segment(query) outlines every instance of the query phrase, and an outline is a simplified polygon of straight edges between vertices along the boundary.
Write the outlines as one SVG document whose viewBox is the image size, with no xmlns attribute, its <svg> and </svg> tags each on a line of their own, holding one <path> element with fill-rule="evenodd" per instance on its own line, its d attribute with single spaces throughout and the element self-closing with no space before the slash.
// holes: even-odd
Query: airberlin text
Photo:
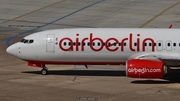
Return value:
<svg viewBox="0 0 180 101">
<path fill-rule="evenodd" d="M 81 34 L 76 34 L 76 36 L 74 40 L 73 39 L 68 37 L 63 37 L 65 38 L 60 39 L 59 44 L 59 48 L 64 51 L 84 51 L 87 46 L 93 51 L 98 52 L 104 49 L 105 49 L 111 52 L 120 51 L 124 51 L 125 49 L 125 44 L 123 43 L 129 43 L 129 50 L 133 52 L 144 51 L 146 47 L 145 44 L 148 40 L 152 45 L 151 46 L 152 53 L 154 50 L 154 40 L 151 38 L 147 38 L 141 39 L 140 34 L 134 34 L 130 33 L 128 37 L 123 38 L 120 40 L 114 37 L 110 37 L 106 39 L 101 39 L 103 38 L 93 36 L 93 33 L 90 33 L 88 37 L 81 38 L 81 41 L 79 37 L 80 35 Z M 65 47 L 63 43 L 65 42 L 69 43 L 71 44 Z M 101 45 L 96 46 L 92 44 L 95 42 L 97 42 Z M 84 45 L 85 42 L 89 42 L 89 45 Z M 136 45 L 134 45 L 134 38 L 135 40 Z M 111 43 L 111 45 L 108 44 Z M 136 38 L 133 37 L 135 36 Z M 117 45 L 120 44 L 122 45 Z M 80 44 L 82 45 L 79 45 Z"/>
</svg>

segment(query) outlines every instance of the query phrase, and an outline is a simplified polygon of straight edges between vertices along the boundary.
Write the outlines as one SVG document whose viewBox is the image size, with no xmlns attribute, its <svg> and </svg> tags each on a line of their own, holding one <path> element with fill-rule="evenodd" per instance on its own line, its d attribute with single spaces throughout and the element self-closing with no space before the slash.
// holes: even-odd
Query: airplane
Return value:
<svg viewBox="0 0 180 101">
<path fill-rule="evenodd" d="M 48 68 L 45 66 L 49 64 L 54 65 L 72 65 L 83 64 L 87 69 L 88 67 L 87 65 L 126 65 L 126 76 L 134 78 L 162 78 L 167 75 L 171 67 L 175 67 L 180 66 L 180 39 L 179 41 L 180 33 L 180 29 L 175 28 L 171 29 L 171 25 L 168 30 L 168 28 L 80 28 L 58 29 L 48 30 L 34 33 L 24 37 L 21 41 L 14 44 L 10 46 L 6 49 L 7 53 L 8 53 L 21 59 L 28 62 L 28 66 L 40 67 L 42 75 L 48 74 Z"/>
</svg>

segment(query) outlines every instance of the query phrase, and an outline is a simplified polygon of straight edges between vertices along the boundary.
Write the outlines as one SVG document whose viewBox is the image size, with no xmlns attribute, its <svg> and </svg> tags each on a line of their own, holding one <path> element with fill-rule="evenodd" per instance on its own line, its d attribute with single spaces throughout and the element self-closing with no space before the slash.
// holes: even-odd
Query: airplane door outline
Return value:
<svg viewBox="0 0 180 101">
<path fill-rule="evenodd" d="M 160 39 L 159 41 L 158 39 L 156 47 L 158 51 L 162 51 L 163 49 L 163 43 Z"/>
<path fill-rule="evenodd" d="M 47 34 L 46 45 L 46 52 L 49 53 L 54 53 L 55 51 L 55 35 L 53 34 Z"/>
<path fill-rule="evenodd" d="M 166 40 L 166 49 L 167 51 L 171 51 L 172 49 L 172 41 L 168 40 L 167 42 Z"/>
</svg>

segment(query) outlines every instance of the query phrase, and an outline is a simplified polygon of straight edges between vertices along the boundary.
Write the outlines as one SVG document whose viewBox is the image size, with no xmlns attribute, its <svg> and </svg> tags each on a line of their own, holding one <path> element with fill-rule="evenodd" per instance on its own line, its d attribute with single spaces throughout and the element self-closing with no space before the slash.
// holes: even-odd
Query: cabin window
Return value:
<svg viewBox="0 0 180 101">
<path fill-rule="evenodd" d="M 170 43 L 166 44 L 169 46 L 170 46 Z"/>
<path fill-rule="evenodd" d="M 108 46 L 111 46 L 111 43 L 109 41 Z"/>
<path fill-rule="evenodd" d="M 134 43 L 134 46 L 137 46 L 137 43 Z"/>
<path fill-rule="evenodd" d="M 80 46 L 80 42 L 78 42 L 79 47 Z"/>
<path fill-rule="evenodd" d="M 176 45 L 176 43 L 173 43 L 174 48 Z"/>
<path fill-rule="evenodd" d="M 150 46 L 153 44 L 149 43 L 149 47 Z"/>
<path fill-rule="evenodd" d="M 90 45 L 89 41 L 87 45 L 90 46 Z"/>
<path fill-rule="evenodd" d="M 76 42 L 74 42 L 73 44 L 75 47 L 76 43 Z"/>
<path fill-rule="evenodd" d="M 85 42 L 84 41 L 83 46 L 85 46 Z"/>
<path fill-rule="evenodd" d="M 66 46 L 66 42 L 64 42 L 64 46 Z"/>
<path fill-rule="evenodd" d="M 144 46 L 147 46 L 147 43 L 144 43 Z"/>
<path fill-rule="evenodd" d="M 119 46 L 121 46 L 121 43 L 119 43 Z"/>
<path fill-rule="evenodd" d="M 124 43 L 124 46 L 126 46 L 126 43 Z"/>
<path fill-rule="evenodd" d="M 158 43 L 158 46 L 161 46 L 161 43 Z"/>
<path fill-rule="evenodd" d="M 98 42 L 98 46 L 100 46 L 100 42 Z"/>
<path fill-rule="evenodd" d="M 92 45 L 95 46 L 95 43 L 93 41 Z"/>
<path fill-rule="evenodd" d="M 156 43 L 154 43 L 154 46 L 156 46 Z"/>
<path fill-rule="evenodd" d="M 114 43 L 114 46 L 116 46 L 116 43 Z"/>
</svg>

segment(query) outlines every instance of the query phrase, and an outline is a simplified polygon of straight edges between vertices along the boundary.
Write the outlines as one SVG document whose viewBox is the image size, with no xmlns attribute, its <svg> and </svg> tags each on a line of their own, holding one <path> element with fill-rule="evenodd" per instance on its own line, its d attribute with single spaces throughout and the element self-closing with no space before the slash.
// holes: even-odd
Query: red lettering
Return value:
<svg viewBox="0 0 180 101">
<path fill-rule="evenodd" d="M 93 37 L 93 33 L 90 33 L 88 37 L 81 38 L 81 41 L 79 37 L 80 35 L 81 34 L 77 33 L 75 38 L 73 39 L 67 37 L 60 39 L 59 44 L 59 48 L 63 51 L 84 51 L 85 49 L 85 43 L 88 47 L 87 43 L 91 44 L 89 46 L 91 50 L 96 52 L 100 51 L 105 47 L 107 51 L 113 52 L 118 51 L 116 50 L 121 49 L 121 51 L 124 51 L 125 46 L 125 42 L 129 42 L 129 50 L 133 52 L 137 51 L 137 52 L 141 51 L 141 43 L 142 45 L 142 50 L 144 53 L 146 46 L 145 48 L 145 43 L 148 41 L 150 41 L 152 47 L 151 48 L 153 53 L 155 51 L 154 42 L 155 41 L 151 38 L 146 38 L 141 41 L 140 34 L 137 34 L 137 38 L 135 40 L 132 33 L 129 34 L 129 38 L 124 38 L 121 40 L 119 40 L 116 38 L 111 37 L 107 39 L 102 40 L 104 39 L 97 37 Z M 136 43 L 136 45 L 133 44 L 133 38 Z M 120 41 L 121 45 L 120 48 L 118 45 Z M 73 43 L 76 43 L 74 46 Z M 72 48 L 76 48 L 75 50 Z M 105 42 L 105 46 L 104 44 Z M 56 39 L 57 41 L 57 38 Z"/>
<path fill-rule="evenodd" d="M 130 37 L 129 40 L 129 45 L 130 43 L 129 47 L 131 51 L 135 51 L 135 49 L 133 49 L 132 45 L 133 47 L 132 43 L 133 45 L 132 38 L 132 32 L 129 37 Z"/>
<path fill-rule="evenodd" d="M 124 38 L 123 40 L 122 38 L 121 45 L 121 51 L 124 51 L 124 43 L 127 39 L 128 41 L 128 38 Z"/>
<path fill-rule="evenodd" d="M 115 38 L 110 38 L 106 40 L 106 46 L 105 46 L 107 50 L 113 52 L 118 50 L 118 47 L 114 48 L 115 49 L 110 49 L 110 47 L 114 45 L 114 43 L 118 44 L 119 43 L 117 39 Z M 108 44 L 111 40 L 114 41 L 111 45 L 108 45 Z"/>
<path fill-rule="evenodd" d="M 73 41 L 69 38 L 62 38 L 59 43 L 59 46 L 61 50 L 66 51 L 73 51 Z M 62 42 L 65 40 L 68 40 L 70 42 L 70 46 L 66 49 L 62 46 Z"/>
<path fill-rule="evenodd" d="M 150 42 L 151 40 L 151 42 L 152 46 L 151 44 L 152 48 L 152 52 L 154 52 L 154 40 L 151 38 L 145 38 L 142 43 L 142 51 L 145 51 L 145 42 L 149 40 Z"/>
<path fill-rule="evenodd" d="M 95 37 L 97 38 L 93 38 L 93 34 L 91 32 L 90 34 L 90 47 L 92 50 L 98 52 L 96 51 L 101 51 L 103 48 L 103 40 L 100 38 Z M 101 44 L 99 49 L 95 49 L 93 46 L 93 42 L 96 40 L 98 40 Z"/>
<path fill-rule="evenodd" d="M 137 39 L 137 51 L 140 51 L 140 38 L 138 38 Z M 138 37 L 141 35 L 139 34 L 137 34 Z"/>
<path fill-rule="evenodd" d="M 85 41 L 89 39 L 87 38 L 83 38 L 81 43 L 82 43 L 81 47 L 81 51 L 84 51 Z"/>
<path fill-rule="evenodd" d="M 79 48 L 79 38 L 76 38 L 76 51 L 80 50 L 79 49 L 78 46 Z M 76 36 L 79 36 L 79 34 L 76 34 Z"/>
</svg>

